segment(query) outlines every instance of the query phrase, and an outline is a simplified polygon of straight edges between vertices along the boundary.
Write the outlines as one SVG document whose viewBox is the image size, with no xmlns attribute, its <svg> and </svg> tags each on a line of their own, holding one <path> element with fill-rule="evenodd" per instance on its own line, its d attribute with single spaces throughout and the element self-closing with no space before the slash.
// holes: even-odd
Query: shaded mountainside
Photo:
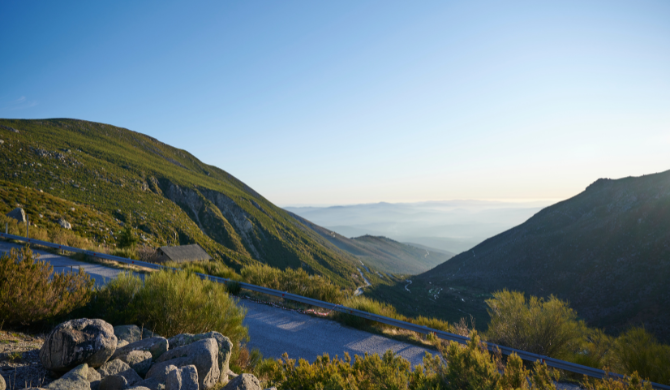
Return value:
<svg viewBox="0 0 670 390">
<path fill-rule="evenodd" d="M 399 274 L 416 274 L 426 271 L 454 256 L 451 253 L 426 247 L 420 248 L 415 245 L 401 243 L 388 238 L 368 235 L 355 238 L 348 238 L 313 223 L 293 213 L 289 212 L 294 218 L 320 235 L 334 246 L 355 256 L 359 259 L 383 272 Z"/>
<path fill-rule="evenodd" d="M 39 225 L 54 227 L 60 217 L 72 222 L 75 233 L 95 240 L 102 245 L 116 245 L 121 227 L 130 219 L 145 244 L 151 246 L 198 243 L 212 256 L 238 269 L 244 265 L 259 262 L 280 268 L 303 268 L 311 273 L 329 276 L 338 285 L 350 288 L 355 286 L 356 259 L 347 253 L 330 246 L 321 236 L 301 225 L 284 210 L 275 206 L 242 182 L 221 169 L 203 163 L 186 151 L 174 148 L 146 135 L 105 124 L 69 119 L 44 120 L 0 120 L 0 157 L 3 167 L 0 177 L 0 211 L 4 214 L 18 205 L 25 207 L 31 221 Z"/>
<path fill-rule="evenodd" d="M 553 294 L 567 301 L 591 325 L 617 333 L 632 325 L 643 326 L 666 342 L 670 340 L 670 204 L 670 170 L 662 173 L 614 180 L 599 179 L 577 196 L 544 209 L 522 224 L 491 238 L 414 279 L 414 289 L 464 287 L 473 291 L 488 293 L 505 288 L 545 297 Z M 483 297 L 469 309 L 481 311 Z M 437 302 L 451 300 L 448 295 L 438 297 Z M 463 299 L 463 308 L 468 303 Z"/>
</svg>

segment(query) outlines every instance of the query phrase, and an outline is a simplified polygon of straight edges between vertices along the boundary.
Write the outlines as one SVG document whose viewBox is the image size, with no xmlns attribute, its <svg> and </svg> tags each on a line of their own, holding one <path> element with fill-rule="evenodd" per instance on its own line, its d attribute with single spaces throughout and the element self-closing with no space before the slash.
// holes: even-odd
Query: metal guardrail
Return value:
<svg viewBox="0 0 670 390">
<path fill-rule="evenodd" d="M 310 305 L 357 316 L 392 326 L 424 334 L 433 334 L 442 339 L 466 344 L 470 339 L 469 337 L 458 335 L 395 319 L 366 312 L 344 306 L 264 287 L 205 274 L 197 274 L 200 278 L 224 284 L 231 283 L 237 283 L 245 289 Z M 599 379 L 607 377 L 616 378 L 624 378 L 624 376 L 616 373 L 608 373 L 602 370 L 507 347 L 500 345 L 485 343 L 490 351 L 500 350 L 502 354 L 507 355 L 515 353 L 523 360 L 532 362 L 541 361 L 550 367 Z M 56 249 L 64 250 L 69 252 L 82 253 L 90 256 L 153 269 L 176 269 L 156 264 L 106 254 L 14 235 L 0 233 L 0 238 L 11 239 Z M 653 388 L 666 390 L 670 390 L 670 386 L 651 382 Z"/>
</svg>

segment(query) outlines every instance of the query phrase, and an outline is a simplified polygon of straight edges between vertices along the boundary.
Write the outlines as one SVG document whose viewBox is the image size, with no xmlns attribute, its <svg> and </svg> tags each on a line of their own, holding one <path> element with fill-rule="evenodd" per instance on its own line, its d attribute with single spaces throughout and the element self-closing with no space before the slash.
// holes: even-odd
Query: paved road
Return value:
<svg viewBox="0 0 670 390">
<path fill-rule="evenodd" d="M 318 356 L 326 352 L 332 357 L 336 355 L 343 357 L 347 351 L 352 357 L 357 354 L 362 356 L 365 352 L 383 354 L 386 350 L 391 349 L 410 361 L 413 365 L 420 364 L 426 350 L 419 347 L 343 326 L 336 322 L 276 308 L 242 299 L 241 303 L 247 308 L 248 312 L 244 324 L 248 327 L 251 340 L 249 346 L 260 350 L 265 357 L 280 357 L 286 351 L 291 358 L 303 358 L 311 362 Z M 95 279 L 97 285 L 102 285 L 108 280 L 114 277 L 123 270 L 95 264 L 81 262 L 40 250 L 33 250 L 40 255 L 38 259 L 50 262 L 56 272 L 69 272 L 71 267 L 76 271 L 80 266 Z M 8 252 L 13 248 L 21 248 L 21 245 L 0 241 L 0 252 Z"/>
<path fill-rule="evenodd" d="M 95 280 L 96 286 L 100 286 L 105 284 L 107 280 L 114 278 L 118 274 L 124 270 L 91 263 L 77 261 L 67 257 L 61 256 L 42 250 L 33 250 L 34 253 L 39 254 L 39 260 L 50 262 L 53 267 L 55 272 L 68 272 L 72 271 L 76 272 L 80 266 Z M 0 241 L 0 252 L 6 253 L 13 249 L 20 249 L 24 245 L 9 243 L 4 241 Z"/>
<path fill-rule="evenodd" d="M 243 299 L 239 301 L 249 310 L 244 323 L 249 327 L 250 341 L 247 345 L 252 348 L 257 348 L 263 353 L 264 357 L 272 357 L 279 358 L 284 352 L 288 352 L 290 358 L 303 358 L 311 362 L 318 356 L 326 352 L 332 357 L 338 355 L 341 359 L 347 351 L 351 356 L 377 353 L 381 355 L 389 348 L 415 365 L 421 364 L 427 350 L 423 348 L 343 326 L 336 322 L 276 308 Z"/>
</svg>

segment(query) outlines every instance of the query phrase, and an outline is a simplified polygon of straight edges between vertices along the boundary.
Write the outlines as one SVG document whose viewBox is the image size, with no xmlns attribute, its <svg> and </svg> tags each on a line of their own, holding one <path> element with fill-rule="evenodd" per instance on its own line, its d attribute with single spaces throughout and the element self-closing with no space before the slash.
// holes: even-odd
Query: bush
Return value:
<svg viewBox="0 0 670 390">
<path fill-rule="evenodd" d="M 222 261 L 210 260 L 208 261 L 184 262 L 185 263 L 169 262 L 162 263 L 164 266 L 174 268 L 180 268 L 188 271 L 229 279 L 238 280 L 242 278 L 232 269 L 226 266 Z"/>
<path fill-rule="evenodd" d="M 664 384 L 670 384 L 670 346 L 660 344 L 655 337 L 642 328 L 632 328 L 618 337 L 615 342 L 615 350 L 617 362 L 620 369 L 627 374 L 638 373 L 640 377 L 656 382 Z"/>
<path fill-rule="evenodd" d="M 491 319 L 487 333 L 488 339 L 492 342 L 517 349 L 561 359 L 569 358 L 579 349 L 583 335 L 586 333 L 586 327 L 582 321 L 577 320 L 577 313 L 565 303 L 552 295 L 547 301 L 542 298 L 532 297 L 527 301 L 523 293 L 504 290 L 493 294 L 493 298 L 486 301 Z"/>
<path fill-rule="evenodd" d="M 247 328 L 242 325 L 246 313 L 245 309 L 238 306 L 236 300 L 228 295 L 223 285 L 201 279 L 195 274 L 185 271 L 163 270 L 145 275 L 144 284 L 139 277 L 130 273 L 122 273 L 105 287 L 97 292 L 97 298 L 91 311 L 113 324 L 136 324 L 147 328 L 164 337 L 170 337 L 183 333 L 201 333 L 211 331 L 217 331 L 228 337 L 238 348 L 242 341 L 248 339 Z"/>
<path fill-rule="evenodd" d="M 405 320 L 402 316 L 397 313 L 395 308 L 388 304 L 379 302 L 363 296 L 358 296 L 347 299 L 343 304 L 343 306 L 371 313 L 396 319 Z M 380 328 L 387 327 L 389 326 L 378 322 L 360 317 L 350 314 L 339 312 L 333 312 L 333 319 L 351 327 L 362 328 L 373 326 Z"/>
<path fill-rule="evenodd" d="M 103 288 L 96 290 L 94 298 L 84 314 L 89 317 L 94 317 L 101 318 L 114 325 L 123 325 L 137 322 L 137 313 L 134 312 L 135 297 L 143 287 L 143 283 L 141 279 L 130 272 L 122 272 L 115 278 L 109 281 Z"/>
<path fill-rule="evenodd" d="M 634 374 L 624 379 L 619 379 L 607 378 L 603 380 L 593 380 L 587 377 L 582 384 L 586 390 L 652 390 L 652 385 L 648 382 L 643 382 L 636 371 Z"/>
<path fill-rule="evenodd" d="M 591 367 L 602 369 L 615 366 L 614 340 L 599 329 L 588 329 L 584 337 L 579 351 L 569 360 L 575 363 Z"/>
<path fill-rule="evenodd" d="M 256 373 L 261 378 L 281 389 L 349 389 L 356 390 L 397 389 L 417 390 L 422 389 L 469 389 L 476 390 L 555 389 L 554 380 L 558 379 L 557 372 L 540 363 L 534 365 L 532 371 L 525 368 L 521 359 L 513 354 L 508 359 L 506 368 L 502 363 L 500 356 L 490 354 L 475 332 L 471 340 L 466 347 L 452 341 L 442 353 L 442 357 L 428 354 L 424 357 L 423 364 L 412 368 L 408 361 L 389 350 L 382 356 L 376 355 L 355 356 L 354 363 L 346 352 L 342 360 L 336 356 L 333 360 L 326 354 L 319 357 L 311 364 L 301 358 L 297 363 L 286 354 L 279 360 L 267 360 L 260 363 Z"/>
<path fill-rule="evenodd" d="M 0 324 L 28 326 L 38 322 L 51 319 L 59 315 L 66 314 L 77 308 L 85 305 L 89 301 L 94 283 L 90 276 L 79 269 L 78 273 L 54 273 L 51 265 L 45 262 L 37 261 L 31 250 L 27 247 L 19 251 L 12 249 L 9 255 L 4 254 L 0 259 Z"/>
<path fill-rule="evenodd" d="M 266 287 L 299 295 L 333 303 L 341 303 L 344 297 L 343 292 L 326 277 L 317 275 L 310 275 L 304 270 L 300 268 L 296 270 L 288 268 L 283 271 L 263 264 L 245 266 L 241 271 L 242 279 L 248 283 Z"/>
</svg>

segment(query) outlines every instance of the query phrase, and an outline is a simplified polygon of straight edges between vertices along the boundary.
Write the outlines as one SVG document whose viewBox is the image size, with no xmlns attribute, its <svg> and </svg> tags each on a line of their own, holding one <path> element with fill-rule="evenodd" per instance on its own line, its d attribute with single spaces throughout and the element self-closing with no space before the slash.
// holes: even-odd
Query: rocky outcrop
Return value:
<svg viewBox="0 0 670 390">
<path fill-rule="evenodd" d="M 114 327 L 102 320 L 78 319 L 59 324 L 48 336 L 40 351 L 40 360 L 56 373 L 67 372 L 63 377 L 46 387 L 50 390 L 207 390 L 225 385 L 230 377 L 236 378 L 235 385 L 229 389 L 261 389 L 258 380 L 251 375 L 237 376 L 228 369 L 233 345 L 228 338 L 216 331 L 199 334 L 181 334 L 168 339 L 148 333 L 149 338 L 139 340 L 117 349 L 117 336 L 125 342 L 139 338 L 141 330 L 134 325 Z M 81 362 L 68 371 L 62 367 L 70 367 L 75 362 Z M 0 380 L 0 390 L 5 390 L 5 383 Z"/>
<path fill-rule="evenodd" d="M 159 181 L 164 195 L 181 207 L 200 228 L 204 232 L 213 239 L 227 247 L 243 253 L 248 253 L 258 259 L 262 258 L 259 248 L 254 243 L 253 239 L 255 232 L 252 217 L 231 199 L 220 192 L 204 189 L 196 189 L 180 186 L 164 178 Z"/>
<path fill-rule="evenodd" d="M 219 381 L 220 371 L 218 361 L 218 345 L 215 339 L 208 338 L 174 349 L 170 350 L 161 356 L 151 368 L 147 374 L 147 378 L 155 377 L 160 381 L 165 381 L 169 372 L 167 368 L 172 365 L 177 367 L 181 367 L 189 365 L 194 365 L 197 369 L 199 380 L 199 386 L 203 389 L 210 389 Z"/>
<path fill-rule="evenodd" d="M 229 382 L 222 390 L 264 390 L 261 386 L 260 382 L 254 375 L 250 374 L 241 374 Z"/>
<path fill-rule="evenodd" d="M 5 390 L 6 388 L 6 383 L 3 377 L 0 374 L 0 390 Z"/>
<path fill-rule="evenodd" d="M 233 344 L 229 339 L 218 332 L 209 332 L 195 335 L 187 334 L 180 334 L 169 339 L 169 344 L 173 349 L 204 339 L 211 338 L 215 339 L 218 345 L 218 357 L 220 374 L 220 380 L 223 381 L 227 378 L 225 374 L 229 371 L 229 365 Z"/>
<path fill-rule="evenodd" d="M 89 369 L 88 365 L 85 363 L 76 367 L 64 375 L 59 379 L 46 386 L 46 389 L 53 390 L 90 390 L 90 385 L 88 379 L 88 375 Z"/>
<path fill-rule="evenodd" d="M 136 372 L 141 376 L 145 376 L 151 366 L 153 360 L 152 355 L 149 351 L 133 350 L 126 353 L 121 354 L 117 356 L 118 359 L 126 363 Z"/>
<path fill-rule="evenodd" d="M 134 325 L 123 325 L 121 326 L 114 326 L 114 333 L 119 341 L 124 340 L 129 343 L 133 343 L 142 340 L 142 331 L 138 326 Z"/>
<path fill-rule="evenodd" d="M 45 368 L 57 372 L 65 372 L 83 363 L 87 364 L 93 367 L 98 367 L 105 363 L 116 350 L 117 340 L 111 325 L 103 320 L 95 319 L 77 319 L 60 324 L 49 333 L 40 351 L 40 359 Z"/>
<path fill-rule="evenodd" d="M 153 338 L 144 339 L 127 345 L 123 347 L 116 350 L 113 355 L 111 359 L 115 359 L 122 355 L 126 354 L 131 351 L 137 350 L 138 351 L 147 351 L 151 353 L 153 359 L 155 360 L 168 350 L 168 340 L 162 337 L 151 337 Z"/>
<path fill-rule="evenodd" d="M 71 230 L 72 227 L 70 223 L 63 218 L 60 218 L 57 222 L 62 228 L 66 229 Z"/>
<path fill-rule="evenodd" d="M 166 390 L 198 390 L 199 386 L 198 375 L 196 367 L 193 365 L 190 365 L 180 368 L 173 366 L 169 366 L 168 370 L 169 370 L 166 386 Z"/>
<path fill-rule="evenodd" d="M 98 369 L 103 381 L 106 377 L 111 376 L 119 376 L 123 377 L 126 381 L 128 386 L 131 386 L 142 381 L 142 377 L 126 363 L 119 359 L 115 359 L 104 364 Z M 101 388 L 103 383 L 101 380 Z"/>
</svg>

